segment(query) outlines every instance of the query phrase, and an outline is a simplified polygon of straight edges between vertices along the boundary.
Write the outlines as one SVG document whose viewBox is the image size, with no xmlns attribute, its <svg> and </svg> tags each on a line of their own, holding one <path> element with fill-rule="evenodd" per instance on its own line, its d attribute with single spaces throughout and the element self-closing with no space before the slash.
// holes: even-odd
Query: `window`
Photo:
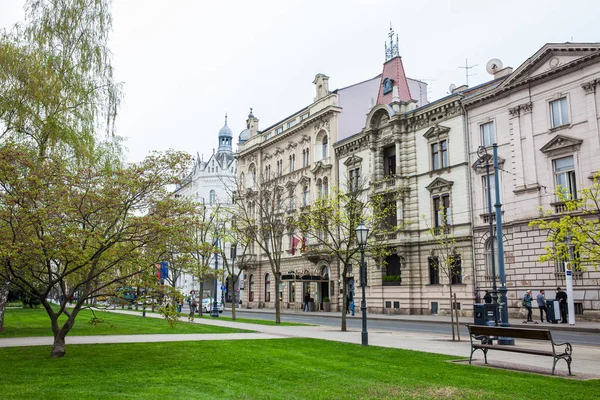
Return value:
<svg viewBox="0 0 600 400">
<path fill-rule="evenodd" d="M 296 120 L 291 120 L 293 121 L 289 121 L 287 124 L 287 127 L 288 129 L 296 125 Z"/>
<path fill-rule="evenodd" d="M 359 189 L 360 179 L 360 168 L 356 168 L 349 170 L 349 189 L 350 191 L 354 191 Z"/>
<path fill-rule="evenodd" d="M 484 147 L 492 146 L 493 143 L 495 143 L 495 131 L 494 122 L 491 122 L 483 124 L 480 126 L 481 132 L 481 142 Z"/>
<path fill-rule="evenodd" d="M 429 270 L 429 284 L 432 285 L 437 285 L 440 283 L 439 278 L 439 261 L 438 257 L 433 256 L 428 258 Z"/>
<path fill-rule="evenodd" d="M 446 139 L 431 144 L 432 162 L 432 166 L 433 170 L 437 170 L 443 168 L 448 168 L 448 158 L 447 143 Z"/>
<path fill-rule="evenodd" d="M 288 285 L 288 302 L 293 303 L 295 302 L 295 285 L 293 282 L 289 282 Z"/>
<path fill-rule="evenodd" d="M 303 204 L 304 206 L 308 206 L 309 204 L 309 189 L 307 185 L 303 187 Z"/>
<path fill-rule="evenodd" d="M 317 181 L 317 191 L 318 197 L 321 197 L 322 195 L 323 186 L 322 181 L 323 180 L 319 179 Z"/>
<path fill-rule="evenodd" d="M 308 118 L 309 117 L 309 113 L 307 113 L 305 114 L 300 117 L 300 121 L 302 121 Z"/>
<path fill-rule="evenodd" d="M 240 178 L 242 189 L 244 188 L 246 183 L 245 178 L 245 176 L 243 172 L 242 172 L 240 176 Z"/>
<path fill-rule="evenodd" d="M 564 157 L 565 158 L 555 159 L 553 162 L 556 188 L 564 194 L 567 198 L 572 199 L 577 198 L 576 179 L 574 167 L 574 156 Z"/>
<path fill-rule="evenodd" d="M 216 194 L 214 190 L 211 190 L 209 193 L 209 202 L 210 204 L 214 204 L 216 201 Z"/>
<path fill-rule="evenodd" d="M 489 213 L 488 199 L 487 176 L 482 176 L 483 198 L 483 202 L 484 206 L 483 213 Z M 492 213 L 494 212 L 493 208 L 495 204 L 496 200 L 496 195 L 495 178 L 494 174 L 489 176 L 490 186 L 491 203 L 492 209 Z"/>
<path fill-rule="evenodd" d="M 451 277 L 452 277 L 451 282 L 453 284 L 461 284 L 462 282 L 462 273 L 461 260 L 460 255 L 456 254 L 455 254 L 450 261 L 450 267 L 452 272 Z"/>
<path fill-rule="evenodd" d="M 385 162 L 384 167 L 384 174 L 387 176 L 394 176 L 396 173 L 396 161 L 395 146 L 391 146 L 384 149 L 384 158 Z"/>
<path fill-rule="evenodd" d="M 270 165 L 267 165 L 265 168 L 265 178 L 266 180 L 270 180 Z"/>
<path fill-rule="evenodd" d="M 279 178 L 282 174 L 282 172 L 283 166 L 282 168 L 283 162 L 283 160 L 278 160 L 277 163 L 276 167 L 277 167 L 277 175 Z"/>
<path fill-rule="evenodd" d="M 292 226 L 292 229 L 291 227 L 288 234 L 289 238 L 289 241 L 290 251 L 294 252 L 293 246 L 294 244 L 295 230 Z"/>
<path fill-rule="evenodd" d="M 328 137 L 326 134 L 323 138 L 322 143 L 322 152 L 323 158 L 327 158 L 328 156 Z"/>
<path fill-rule="evenodd" d="M 266 252 L 270 252 L 271 250 L 271 235 L 268 233 L 266 233 L 264 237 L 265 245 Z"/>
<path fill-rule="evenodd" d="M 494 275 L 492 268 L 492 260 L 493 260 L 496 272 L 496 276 L 498 276 L 498 254 L 495 250 L 492 258 L 492 247 L 494 238 L 487 240 L 485 245 L 486 267 L 486 278 L 493 279 Z"/>
<path fill-rule="evenodd" d="M 310 162 L 309 156 L 310 156 L 308 147 L 307 149 L 303 149 L 302 153 L 303 155 L 303 167 L 305 167 L 309 166 Z"/>
<path fill-rule="evenodd" d="M 254 276 L 251 274 L 249 277 L 249 301 L 252 302 L 254 301 Z"/>
<path fill-rule="evenodd" d="M 275 132 L 276 136 L 277 135 L 283 132 L 284 129 L 283 126 L 279 126 L 281 127 L 276 128 L 274 132 Z"/>
<path fill-rule="evenodd" d="M 329 192 L 328 191 L 329 186 L 328 185 L 328 179 L 329 178 L 325 177 L 323 179 L 323 193 L 325 197 L 328 197 Z"/>
<path fill-rule="evenodd" d="M 295 208 L 294 199 L 294 193 L 293 189 L 290 189 L 289 194 L 289 210 L 293 210 Z"/>
<path fill-rule="evenodd" d="M 580 270 L 581 263 L 580 252 L 577 247 L 572 244 L 567 247 L 567 254 L 566 256 L 557 253 L 556 266 L 556 272 L 565 274 L 565 264 L 571 260 L 572 270 L 574 272 Z"/>
<path fill-rule="evenodd" d="M 393 254 L 386 257 L 386 279 L 383 281 L 401 282 L 401 269 L 400 258 L 397 254 Z"/>
<path fill-rule="evenodd" d="M 289 156 L 289 168 L 290 172 L 294 172 L 295 170 L 295 154 L 293 154 Z"/>
<path fill-rule="evenodd" d="M 384 224 L 384 228 L 388 229 L 393 228 L 397 226 L 397 208 L 396 201 L 390 201 L 385 203 L 384 204 L 384 205 L 386 213 Z"/>
<path fill-rule="evenodd" d="M 566 98 L 562 98 L 555 101 L 550 102 L 551 123 L 552 129 L 569 123 L 568 115 L 567 100 Z"/>
<path fill-rule="evenodd" d="M 450 200 L 449 194 L 444 194 L 433 198 L 434 213 L 434 227 L 437 228 L 447 225 L 450 225 Z M 445 215 L 445 221 L 443 220 Z"/>
<path fill-rule="evenodd" d="M 266 274 L 265 275 L 265 286 L 264 290 L 265 298 L 265 302 L 270 302 L 270 277 L 268 273 Z"/>
</svg>

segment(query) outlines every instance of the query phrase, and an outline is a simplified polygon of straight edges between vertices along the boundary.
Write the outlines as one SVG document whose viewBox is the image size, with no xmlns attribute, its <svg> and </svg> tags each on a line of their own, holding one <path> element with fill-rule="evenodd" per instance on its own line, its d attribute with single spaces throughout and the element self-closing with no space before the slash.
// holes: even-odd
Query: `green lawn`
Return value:
<svg viewBox="0 0 600 400">
<path fill-rule="evenodd" d="M 455 399 L 596 399 L 600 390 L 600 381 L 579 381 L 485 368 L 445 362 L 454 357 L 386 348 L 372 347 L 310 339 L 274 339 L 266 340 L 215 341 L 104 345 L 69 345 L 64 359 L 50 359 L 48 347 L 0 348 L 0 371 L 4 371 L 0 383 L 0 397 L 10 399 L 279 399 L 427 399 L 432 398 Z"/>
<path fill-rule="evenodd" d="M 177 323 L 173 329 L 166 320 L 155 318 L 96 311 L 96 316 L 103 319 L 103 323 L 93 325 L 89 323 L 93 317 L 90 310 L 82 310 L 77 317 L 75 325 L 67 336 L 108 335 L 141 334 L 168 334 L 175 333 L 179 334 L 194 333 L 224 333 L 251 332 L 246 330 L 188 323 Z M 7 309 L 5 316 L 5 331 L 0 333 L 0 338 L 13 337 L 44 336 L 52 336 L 50 320 L 45 310 L 40 308 L 36 309 L 24 309 Z"/>
<path fill-rule="evenodd" d="M 230 317 L 218 316 L 218 320 L 228 321 L 229 322 L 248 323 L 262 325 L 267 325 L 274 326 L 276 325 L 274 320 L 247 319 L 245 318 L 237 318 L 234 320 Z M 313 326 L 315 325 L 308 324 L 288 322 L 281 322 L 279 326 Z M 209 315 L 203 314 L 202 318 L 209 319 L 214 319 Z"/>
</svg>

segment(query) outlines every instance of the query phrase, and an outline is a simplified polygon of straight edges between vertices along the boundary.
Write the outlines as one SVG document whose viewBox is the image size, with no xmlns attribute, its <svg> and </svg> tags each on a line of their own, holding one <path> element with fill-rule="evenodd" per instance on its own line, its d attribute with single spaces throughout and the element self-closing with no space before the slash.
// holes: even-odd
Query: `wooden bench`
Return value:
<svg viewBox="0 0 600 400">
<path fill-rule="evenodd" d="M 554 375 L 556 363 L 562 359 L 566 361 L 568 366 L 569 375 L 571 375 L 572 347 L 570 343 L 555 343 L 552 337 L 550 330 L 544 329 L 534 329 L 505 327 L 487 326 L 467 325 L 469 330 L 471 345 L 471 353 L 469 363 L 471 364 L 472 358 L 474 351 L 479 349 L 483 351 L 486 365 L 487 363 L 487 352 L 490 350 L 496 350 L 552 357 L 554 361 L 553 365 L 552 374 Z M 523 347 L 518 347 L 514 345 L 508 345 L 492 344 L 499 337 L 544 341 L 550 341 L 552 345 L 552 350 L 539 350 Z"/>
</svg>

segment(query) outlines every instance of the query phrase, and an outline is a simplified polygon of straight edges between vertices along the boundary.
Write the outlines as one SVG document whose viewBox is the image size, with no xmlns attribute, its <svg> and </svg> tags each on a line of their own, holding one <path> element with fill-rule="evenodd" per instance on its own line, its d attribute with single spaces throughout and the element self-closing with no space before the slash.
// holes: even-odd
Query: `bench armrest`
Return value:
<svg viewBox="0 0 600 400">
<path fill-rule="evenodd" d="M 569 355 L 573 354 L 572 353 L 572 348 L 571 344 L 567 342 L 563 343 L 556 343 L 552 342 L 554 346 L 565 346 L 564 352 Z"/>
</svg>

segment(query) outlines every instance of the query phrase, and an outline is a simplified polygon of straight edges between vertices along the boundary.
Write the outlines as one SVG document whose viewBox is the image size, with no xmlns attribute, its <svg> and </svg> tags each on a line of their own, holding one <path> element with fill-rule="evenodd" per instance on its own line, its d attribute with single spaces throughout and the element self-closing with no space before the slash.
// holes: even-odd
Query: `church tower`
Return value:
<svg viewBox="0 0 600 400">
<path fill-rule="evenodd" d="M 228 127 L 227 122 L 227 113 L 225 116 L 225 122 L 224 126 L 220 130 L 218 136 L 219 136 L 219 140 L 218 153 L 232 153 L 232 141 L 233 135 L 232 130 Z"/>
</svg>

